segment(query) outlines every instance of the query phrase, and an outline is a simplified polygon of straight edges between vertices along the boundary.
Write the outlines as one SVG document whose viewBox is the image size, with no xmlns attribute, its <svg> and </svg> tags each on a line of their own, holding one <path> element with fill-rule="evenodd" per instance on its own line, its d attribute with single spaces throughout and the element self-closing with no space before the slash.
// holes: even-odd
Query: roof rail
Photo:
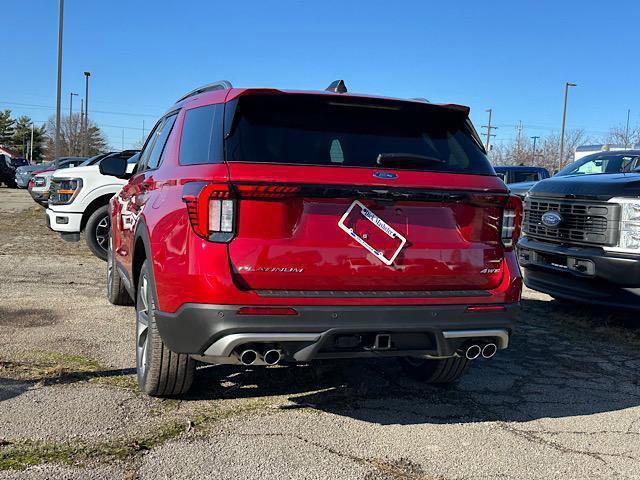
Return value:
<svg viewBox="0 0 640 480">
<path fill-rule="evenodd" d="M 176 103 L 178 103 L 192 96 L 205 92 L 217 90 L 222 90 L 229 89 L 233 88 L 232 84 L 226 80 L 220 80 L 200 87 L 191 91 L 185 95 L 178 99 Z"/>
<path fill-rule="evenodd" d="M 413 98 L 410 98 L 410 100 L 423 102 L 426 103 L 431 103 L 428 99 L 421 97 L 417 97 Z"/>
</svg>

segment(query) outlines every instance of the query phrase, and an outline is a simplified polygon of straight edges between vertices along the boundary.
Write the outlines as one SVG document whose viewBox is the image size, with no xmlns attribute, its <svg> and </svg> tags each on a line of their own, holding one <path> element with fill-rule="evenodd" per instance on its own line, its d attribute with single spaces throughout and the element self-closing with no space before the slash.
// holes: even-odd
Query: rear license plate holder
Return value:
<svg viewBox="0 0 640 480">
<path fill-rule="evenodd" d="M 338 226 L 367 250 L 386 265 L 392 265 L 397 256 L 404 247 L 406 243 L 406 238 L 390 226 L 357 199 L 350 206 L 338 222 Z M 355 209 L 359 213 L 376 227 L 390 238 L 398 241 L 398 245 L 390 255 L 386 256 L 381 248 L 377 249 L 356 233 L 354 229 L 345 223 Z"/>
</svg>

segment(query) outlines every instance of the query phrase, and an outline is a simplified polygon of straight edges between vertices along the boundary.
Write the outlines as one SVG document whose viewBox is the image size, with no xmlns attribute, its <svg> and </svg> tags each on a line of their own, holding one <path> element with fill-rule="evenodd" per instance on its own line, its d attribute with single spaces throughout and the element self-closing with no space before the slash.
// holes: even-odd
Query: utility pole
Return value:
<svg viewBox="0 0 640 480">
<path fill-rule="evenodd" d="M 60 139 L 61 117 L 61 93 L 62 71 L 62 56 L 63 34 L 63 24 L 64 0 L 59 0 L 59 14 L 58 37 L 58 49 L 57 72 L 57 88 L 56 111 L 56 122 L 55 145 L 54 152 L 55 150 L 55 165 L 57 169 L 58 159 L 60 152 Z"/>
<path fill-rule="evenodd" d="M 559 159 L 557 168 L 561 168 L 563 163 L 564 145 L 564 139 L 566 116 L 567 103 L 568 91 L 569 87 L 574 87 L 578 85 L 574 83 L 566 82 L 565 84 L 564 101 L 563 112 L 561 133 L 560 146 Z"/>
<path fill-rule="evenodd" d="M 533 162 L 535 165 L 536 161 L 536 146 L 537 140 L 541 137 L 539 136 L 531 136 L 533 137 L 529 137 L 533 140 Z"/>
<path fill-rule="evenodd" d="M 625 135 L 625 151 L 628 147 L 629 141 L 629 127 L 630 113 L 630 109 L 628 109 L 627 116 L 626 126 Z"/>
<path fill-rule="evenodd" d="M 85 109 L 84 122 L 84 130 L 83 139 L 82 146 L 83 144 L 82 151 L 82 155 L 88 154 L 88 116 L 89 82 L 89 78 L 91 73 L 87 71 L 84 72 L 85 80 L 85 101 L 84 105 Z"/>
<path fill-rule="evenodd" d="M 70 106 L 68 122 L 69 136 L 68 141 L 69 143 L 68 147 L 68 152 L 69 156 L 72 156 L 72 144 L 71 140 L 72 136 L 72 129 L 73 125 L 72 118 L 73 111 L 72 110 L 73 96 L 78 96 L 78 94 L 76 93 L 70 93 Z"/>
<path fill-rule="evenodd" d="M 495 138 L 495 134 L 492 134 L 490 130 L 495 129 L 499 128 L 491 125 L 492 117 L 492 109 L 487 109 L 486 112 L 488 112 L 489 116 L 488 117 L 488 124 L 486 125 L 481 127 L 481 128 L 485 128 L 487 129 L 486 136 L 485 148 L 487 152 L 487 154 L 490 150 L 491 140 L 490 140 L 493 135 Z"/>
<path fill-rule="evenodd" d="M 79 100 L 81 101 L 80 110 L 80 124 L 81 154 L 82 154 L 83 145 L 83 141 L 84 121 L 84 99 L 82 98 Z"/>
</svg>

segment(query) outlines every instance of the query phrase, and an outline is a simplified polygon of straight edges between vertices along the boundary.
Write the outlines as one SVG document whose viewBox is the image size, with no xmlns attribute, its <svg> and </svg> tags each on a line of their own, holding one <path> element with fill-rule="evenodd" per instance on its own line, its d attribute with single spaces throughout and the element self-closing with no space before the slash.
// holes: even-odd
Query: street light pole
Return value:
<svg viewBox="0 0 640 480">
<path fill-rule="evenodd" d="M 78 94 L 76 93 L 70 93 L 70 106 L 68 122 L 69 137 L 68 140 L 69 141 L 68 150 L 69 156 L 72 156 L 72 144 L 71 139 L 72 135 L 72 128 L 73 124 L 72 119 L 72 110 L 73 96 L 78 96 Z"/>
<path fill-rule="evenodd" d="M 82 155 L 87 154 L 88 146 L 88 110 L 89 86 L 89 82 L 90 72 L 86 71 L 84 72 L 85 78 L 85 101 L 84 105 L 85 109 L 84 120 L 84 129 L 83 142 Z"/>
<path fill-rule="evenodd" d="M 560 145 L 559 160 L 558 169 L 562 166 L 563 161 L 564 147 L 564 138 L 566 118 L 567 100 L 569 87 L 574 87 L 578 85 L 574 83 L 566 82 L 565 84 L 564 101 L 562 123 Z"/>
<path fill-rule="evenodd" d="M 627 149 L 630 142 L 629 141 L 629 127 L 630 113 L 630 109 L 628 109 L 627 116 L 626 126 L 625 133 L 625 150 Z"/>
<path fill-rule="evenodd" d="M 64 0 L 59 0 L 59 14 L 58 37 L 58 49 L 57 72 L 57 88 L 56 111 L 56 122 L 55 145 L 55 156 L 56 168 L 60 151 L 60 139 L 61 117 L 61 92 L 62 70 L 62 56 L 63 34 L 63 24 Z"/>
<path fill-rule="evenodd" d="M 32 164 L 33 162 L 33 151 L 34 131 L 34 124 L 32 120 L 31 125 L 31 133 L 30 146 L 29 159 L 29 163 Z"/>
</svg>

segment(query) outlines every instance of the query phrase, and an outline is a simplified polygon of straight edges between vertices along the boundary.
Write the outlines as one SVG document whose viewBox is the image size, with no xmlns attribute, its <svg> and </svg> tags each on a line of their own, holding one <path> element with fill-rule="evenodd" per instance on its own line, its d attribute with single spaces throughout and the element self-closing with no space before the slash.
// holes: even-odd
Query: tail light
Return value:
<svg viewBox="0 0 640 480">
<path fill-rule="evenodd" d="M 199 236 L 214 242 L 220 242 L 227 243 L 234 238 L 236 227 L 237 204 L 240 199 L 253 199 L 266 200 L 287 198 L 299 192 L 301 187 L 286 185 L 243 184 L 235 185 L 227 183 L 213 183 L 195 181 L 184 184 L 182 199 L 186 204 L 190 221 L 195 233 Z"/>
<path fill-rule="evenodd" d="M 183 200 L 186 204 L 190 222 L 196 235 L 214 242 L 228 242 L 235 236 L 235 221 L 236 201 L 232 196 L 231 184 L 213 184 L 205 182 L 189 182 L 183 186 Z"/>
<path fill-rule="evenodd" d="M 503 245 L 508 249 L 512 249 L 518 241 L 520 235 L 522 215 L 522 200 L 517 196 L 511 194 L 503 211 L 501 237 Z"/>
</svg>

